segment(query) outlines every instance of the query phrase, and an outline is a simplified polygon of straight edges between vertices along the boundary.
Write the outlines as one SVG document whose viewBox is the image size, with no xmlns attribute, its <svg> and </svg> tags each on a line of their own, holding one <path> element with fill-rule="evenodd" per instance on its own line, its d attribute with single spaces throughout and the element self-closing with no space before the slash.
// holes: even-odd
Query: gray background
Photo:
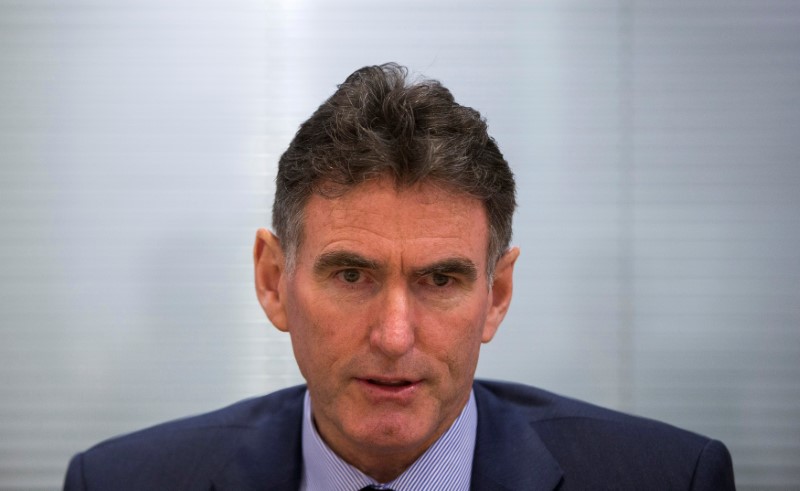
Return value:
<svg viewBox="0 0 800 491">
<path fill-rule="evenodd" d="M 256 228 L 268 225 L 276 161 L 300 123 L 355 67 L 395 60 L 445 83 L 462 103 L 480 109 L 518 177 L 520 196 L 514 242 L 522 247 L 512 309 L 496 340 L 483 350 L 479 376 L 520 381 L 679 425 L 722 439 L 731 447 L 740 489 L 800 488 L 800 3 L 787 1 L 556 1 L 518 2 L 104 1 L 0 0 L 0 490 L 56 489 L 71 455 L 100 439 L 300 382 L 287 337 L 270 327 L 253 295 L 250 254 Z"/>
</svg>

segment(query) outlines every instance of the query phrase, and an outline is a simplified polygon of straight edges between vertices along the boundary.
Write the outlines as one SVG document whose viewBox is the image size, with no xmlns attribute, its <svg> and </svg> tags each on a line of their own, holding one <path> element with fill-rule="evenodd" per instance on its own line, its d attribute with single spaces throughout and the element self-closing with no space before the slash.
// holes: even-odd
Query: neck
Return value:
<svg viewBox="0 0 800 491">
<path fill-rule="evenodd" d="M 303 440 L 304 475 L 308 482 L 322 488 L 329 487 L 332 473 L 343 479 L 357 482 L 359 474 L 368 476 L 381 483 L 390 483 L 402 475 L 404 480 L 420 484 L 419 490 L 440 487 L 443 477 L 452 482 L 460 482 L 459 489 L 468 489 L 474 451 L 477 426 L 477 409 L 470 401 L 470 394 L 458 414 L 440 421 L 434 428 L 427 426 L 428 431 L 412 431 L 420 418 L 383 414 L 383 418 L 371 419 L 367 416 L 346 421 L 364 424 L 343 427 L 325 418 L 324 407 L 323 414 L 316 413 L 312 405 L 313 401 L 307 392 L 304 409 Z"/>
<path fill-rule="evenodd" d="M 319 435 L 332 451 L 336 453 L 340 458 L 370 477 L 381 483 L 387 483 L 397 478 L 415 462 L 451 425 L 451 421 L 441 430 L 432 435 L 429 439 L 422 444 L 411 447 L 388 448 L 375 445 L 364 445 L 333 439 L 312 419 Z"/>
</svg>

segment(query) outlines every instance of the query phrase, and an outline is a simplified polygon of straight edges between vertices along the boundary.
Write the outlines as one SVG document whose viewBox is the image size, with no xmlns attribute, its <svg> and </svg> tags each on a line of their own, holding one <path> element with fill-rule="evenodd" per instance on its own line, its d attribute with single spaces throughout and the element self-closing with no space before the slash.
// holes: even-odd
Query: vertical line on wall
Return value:
<svg viewBox="0 0 800 491">
<path fill-rule="evenodd" d="M 620 408 L 626 411 L 634 410 L 634 309 L 634 198 L 635 173 L 634 150 L 635 113 L 634 102 L 634 35 L 633 31 L 634 13 L 634 0 L 619 0 L 618 21 L 619 31 L 618 54 L 618 153 L 618 264 L 618 292 L 619 324 L 617 328 L 618 354 L 618 399 Z"/>
</svg>

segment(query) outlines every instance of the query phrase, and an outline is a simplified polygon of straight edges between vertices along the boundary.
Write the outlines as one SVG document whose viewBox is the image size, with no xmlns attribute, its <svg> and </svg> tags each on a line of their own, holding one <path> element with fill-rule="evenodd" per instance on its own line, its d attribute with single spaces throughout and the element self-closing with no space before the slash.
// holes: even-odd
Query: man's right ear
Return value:
<svg viewBox="0 0 800 491">
<path fill-rule="evenodd" d="M 286 273 L 285 266 L 285 258 L 278 238 L 271 232 L 263 228 L 258 230 L 253 251 L 255 272 L 255 283 L 257 296 L 262 308 L 273 325 L 278 329 L 284 332 L 288 331 L 285 300 Z"/>
</svg>

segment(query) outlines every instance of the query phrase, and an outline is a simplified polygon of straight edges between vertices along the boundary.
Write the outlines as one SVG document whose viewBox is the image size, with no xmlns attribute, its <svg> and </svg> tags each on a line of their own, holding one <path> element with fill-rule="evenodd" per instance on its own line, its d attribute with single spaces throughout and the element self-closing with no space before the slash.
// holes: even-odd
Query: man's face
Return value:
<svg viewBox="0 0 800 491">
<path fill-rule="evenodd" d="M 326 442 L 346 460 L 357 463 L 359 454 L 417 457 L 445 431 L 463 409 L 470 392 L 481 343 L 490 341 L 505 313 L 511 293 L 511 272 L 518 250 L 511 250 L 499 263 L 493 286 L 486 277 L 488 232 L 486 213 L 481 202 L 466 195 L 451 193 L 428 183 L 398 192 L 387 178 L 362 184 L 335 200 L 312 195 L 305 208 L 302 246 L 297 251 L 295 267 L 289 275 L 282 268 L 282 258 L 271 262 L 268 242 L 277 240 L 266 231 L 260 231 L 256 246 L 258 294 L 275 327 L 290 333 L 297 363 L 308 384 L 315 423 Z M 273 258 L 281 254 L 272 244 Z"/>
</svg>

